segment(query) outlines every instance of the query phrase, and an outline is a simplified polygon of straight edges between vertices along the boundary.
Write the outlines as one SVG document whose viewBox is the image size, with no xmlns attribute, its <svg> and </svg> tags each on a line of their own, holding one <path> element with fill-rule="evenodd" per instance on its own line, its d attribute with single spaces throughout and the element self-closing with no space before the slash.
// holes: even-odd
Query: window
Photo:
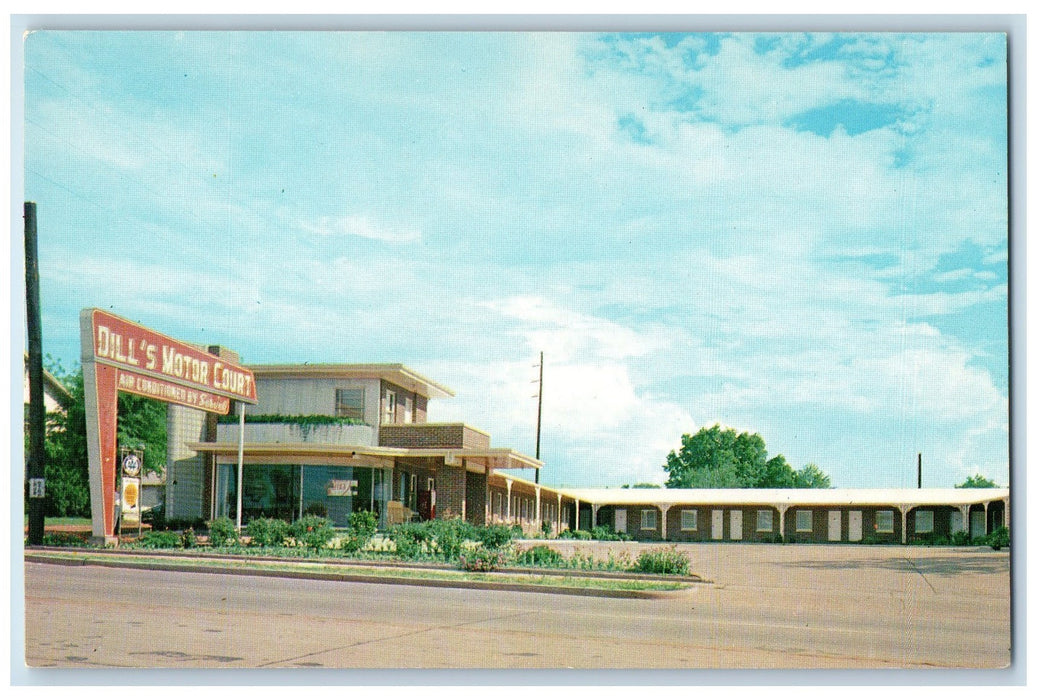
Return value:
<svg viewBox="0 0 1037 700">
<path fill-rule="evenodd" d="M 353 388 L 351 389 L 335 389 L 335 415 L 340 417 L 351 418 L 357 420 L 364 420 L 364 388 Z"/>
<path fill-rule="evenodd" d="M 385 397 L 385 411 L 383 419 L 383 423 L 395 423 L 396 407 L 396 393 L 393 391 L 387 391 Z"/>
<path fill-rule="evenodd" d="M 932 533 L 934 529 L 934 515 L 932 510 L 917 510 L 915 513 L 915 533 Z"/>
<path fill-rule="evenodd" d="M 413 402 L 410 396 L 405 396 L 403 400 L 404 415 L 403 416 L 403 422 L 408 424 L 413 422 Z"/>
<path fill-rule="evenodd" d="M 813 528 L 813 518 L 811 510 L 796 510 L 796 528 L 797 532 L 812 532 Z"/>
<path fill-rule="evenodd" d="M 681 530 L 697 530 L 697 510 L 681 510 Z"/>
<path fill-rule="evenodd" d="M 641 511 L 641 530 L 655 530 L 657 525 L 657 512 L 653 509 L 646 509 Z"/>
<path fill-rule="evenodd" d="M 773 511 L 766 509 L 758 509 L 756 515 L 756 530 L 759 532 L 769 532 L 773 530 Z"/>
<path fill-rule="evenodd" d="M 875 529 L 877 533 L 894 533 L 894 527 L 893 510 L 878 510 L 875 515 Z"/>
</svg>

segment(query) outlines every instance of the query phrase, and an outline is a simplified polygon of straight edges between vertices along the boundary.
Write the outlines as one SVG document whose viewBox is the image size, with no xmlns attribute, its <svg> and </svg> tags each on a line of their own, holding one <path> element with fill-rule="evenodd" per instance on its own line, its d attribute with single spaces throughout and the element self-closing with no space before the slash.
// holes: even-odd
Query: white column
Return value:
<svg viewBox="0 0 1037 700">
<path fill-rule="evenodd" d="M 786 504 L 776 504 L 779 514 L 779 533 L 782 539 L 780 541 L 785 542 L 785 516 L 789 506 Z"/>
<path fill-rule="evenodd" d="M 574 525 L 575 523 L 574 531 L 579 529 L 580 524 L 579 509 L 580 503 L 579 499 L 574 499 Z"/>
<path fill-rule="evenodd" d="M 907 544 L 907 515 L 910 510 L 915 506 L 913 505 L 905 505 L 901 506 L 902 526 L 902 544 Z"/>
<path fill-rule="evenodd" d="M 506 480 L 507 495 L 505 507 L 505 521 L 509 523 L 511 522 L 511 493 L 512 489 L 513 481 L 509 479 Z"/>
<path fill-rule="evenodd" d="M 657 508 L 661 511 L 660 516 L 660 527 L 661 539 L 665 541 L 667 539 L 666 526 L 666 520 L 668 511 L 670 507 L 669 505 L 657 505 Z"/>
<path fill-rule="evenodd" d="M 562 494 L 559 492 L 557 495 L 557 506 L 555 516 L 555 534 L 560 533 L 561 531 L 561 516 Z"/>
<path fill-rule="evenodd" d="M 600 506 L 596 504 L 592 504 L 592 514 L 591 529 L 593 530 L 597 525 L 597 514 Z"/>
<path fill-rule="evenodd" d="M 535 514 L 534 521 L 537 532 L 542 531 L 542 526 L 543 522 L 542 513 L 541 490 L 540 486 L 535 486 Z"/>
<path fill-rule="evenodd" d="M 239 421 L 238 462 L 238 470 L 236 527 L 236 531 L 240 533 L 242 525 L 242 503 L 243 481 L 243 454 L 245 419 L 245 404 L 239 403 L 240 416 Z"/>
</svg>

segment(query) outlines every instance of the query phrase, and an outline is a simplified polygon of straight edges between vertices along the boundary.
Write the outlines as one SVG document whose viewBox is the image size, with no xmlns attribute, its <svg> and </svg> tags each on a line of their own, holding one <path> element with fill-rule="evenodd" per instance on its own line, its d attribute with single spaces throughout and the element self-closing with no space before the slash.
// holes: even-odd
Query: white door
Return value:
<svg viewBox="0 0 1037 700">
<path fill-rule="evenodd" d="M 835 542 L 841 541 L 842 538 L 841 531 L 842 512 L 838 510 L 830 510 L 828 513 L 828 540 Z"/>
<path fill-rule="evenodd" d="M 627 523 L 627 513 L 625 509 L 615 509 L 614 530 L 618 533 L 626 533 Z"/>
<path fill-rule="evenodd" d="M 742 540 L 742 510 L 732 510 L 730 513 L 730 536 L 732 540 Z"/>
<path fill-rule="evenodd" d="M 723 539 L 723 510 L 712 510 L 712 539 L 717 540 Z"/>
<path fill-rule="evenodd" d="M 863 538 L 863 534 L 862 511 L 856 510 L 848 512 L 848 539 L 852 542 L 860 542 Z"/>
</svg>

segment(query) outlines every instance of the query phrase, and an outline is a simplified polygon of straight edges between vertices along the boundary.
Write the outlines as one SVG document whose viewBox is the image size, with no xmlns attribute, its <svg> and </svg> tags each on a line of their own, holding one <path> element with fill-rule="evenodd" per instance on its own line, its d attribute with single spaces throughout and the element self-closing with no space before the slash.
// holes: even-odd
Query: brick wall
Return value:
<svg viewBox="0 0 1037 700">
<path fill-rule="evenodd" d="M 379 431 L 379 445 L 389 447 L 416 448 L 435 448 L 458 449 L 465 448 L 484 449 L 489 447 L 489 436 L 461 423 L 416 423 L 413 424 L 381 425 Z"/>
<path fill-rule="evenodd" d="M 441 464 L 436 467 L 436 519 L 462 518 L 466 516 L 465 507 L 466 483 L 465 471 L 460 468 L 446 466 Z"/>
</svg>

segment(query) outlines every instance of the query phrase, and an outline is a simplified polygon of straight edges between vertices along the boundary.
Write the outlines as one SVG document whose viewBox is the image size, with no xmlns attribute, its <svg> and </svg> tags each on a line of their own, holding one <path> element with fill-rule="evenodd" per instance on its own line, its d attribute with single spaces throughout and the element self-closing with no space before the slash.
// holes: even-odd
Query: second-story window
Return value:
<svg viewBox="0 0 1037 700">
<path fill-rule="evenodd" d="M 388 424 L 395 423 L 396 409 L 396 393 L 393 391 L 387 391 L 385 396 L 384 413 L 382 422 Z"/>
<path fill-rule="evenodd" d="M 335 396 L 335 416 L 350 418 L 360 420 L 364 419 L 364 388 L 353 388 L 351 389 L 336 389 Z"/>
</svg>

